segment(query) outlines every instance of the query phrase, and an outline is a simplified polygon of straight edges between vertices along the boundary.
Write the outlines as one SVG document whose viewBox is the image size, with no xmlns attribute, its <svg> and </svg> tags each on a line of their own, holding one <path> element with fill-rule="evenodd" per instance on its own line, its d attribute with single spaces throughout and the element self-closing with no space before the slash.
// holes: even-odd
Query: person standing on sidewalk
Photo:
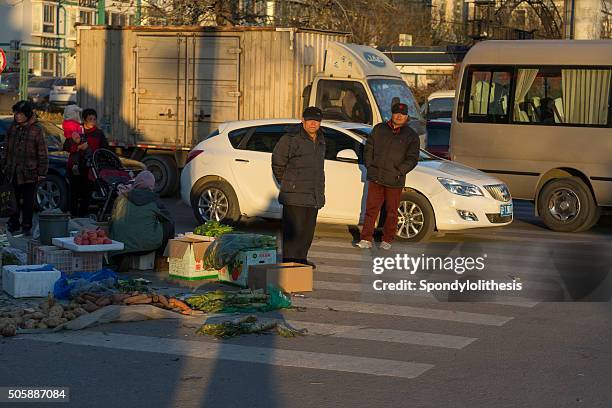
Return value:
<svg viewBox="0 0 612 408">
<path fill-rule="evenodd" d="M 363 229 L 357 246 L 361 248 L 372 248 L 372 242 L 376 219 L 380 212 L 383 202 L 385 203 L 386 217 L 383 229 L 383 240 L 379 248 L 389 250 L 397 232 L 398 210 L 401 194 L 405 185 L 406 175 L 418 164 L 420 142 L 417 134 L 408 125 L 408 105 L 401 103 L 395 103 L 392 107 L 392 118 L 387 122 L 376 125 L 367 140 L 364 153 L 365 163 L 367 171 L 368 189 L 366 203 L 366 212 Z"/>
<path fill-rule="evenodd" d="M 314 107 L 309 107 L 304 110 L 302 117 L 302 123 L 295 132 L 285 134 L 275 146 L 272 156 L 272 168 L 274 176 L 280 185 L 279 202 L 283 205 L 282 224 L 283 262 L 297 262 L 317 267 L 306 259 L 313 239 L 318 211 L 325 203 L 325 187 L 324 164 L 326 147 L 323 133 L 320 129 L 322 114 L 321 109 Z"/>
<path fill-rule="evenodd" d="M 38 122 L 32 104 L 28 101 L 20 101 L 11 108 L 14 114 L 14 121 L 7 131 L 6 140 L 6 160 L 4 168 L 4 175 L 13 186 L 18 204 L 18 211 L 8 220 L 8 229 L 11 234 L 15 234 L 21 231 L 25 235 L 31 234 L 35 195 L 37 183 L 45 179 L 48 169 L 47 147 L 42 126 Z"/>
</svg>

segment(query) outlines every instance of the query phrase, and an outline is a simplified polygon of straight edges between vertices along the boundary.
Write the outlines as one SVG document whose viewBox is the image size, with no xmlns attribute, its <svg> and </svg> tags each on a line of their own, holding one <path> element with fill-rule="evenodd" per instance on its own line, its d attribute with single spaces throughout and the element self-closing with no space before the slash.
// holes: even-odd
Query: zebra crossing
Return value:
<svg viewBox="0 0 612 408">
<path fill-rule="evenodd" d="M 266 344 L 249 344 L 249 338 L 221 342 L 205 337 L 184 338 L 180 336 L 169 338 L 150 335 L 135 335 L 113 330 L 113 326 L 76 332 L 64 332 L 20 337 L 27 340 L 189 357 L 213 362 L 228 361 L 260 365 L 264 367 L 320 370 L 363 375 L 414 379 L 443 364 L 436 354 L 452 352 L 460 353 L 478 347 L 479 339 L 496 335 L 513 336 L 509 323 L 526 315 L 542 301 L 537 296 L 540 292 L 559 291 L 564 283 L 556 279 L 555 263 L 548 243 L 539 239 L 540 231 L 527 233 L 522 243 L 480 243 L 472 247 L 467 244 L 395 244 L 392 254 L 399 253 L 456 256 L 481 250 L 489 253 L 487 268 L 480 277 L 508 282 L 519 277 L 525 288 L 536 292 L 499 294 L 472 302 L 450 302 L 452 293 L 376 293 L 372 288 L 372 282 L 377 276 L 372 273 L 372 257 L 387 255 L 378 250 L 366 251 L 355 248 L 345 240 L 324 238 L 315 240 L 311 251 L 312 259 L 317 265 L 314 276 L 314 292 L 291 298 L 298 311 L 284 311 L 281 316 L 289 326 L 308 329 L 308 336 L 290 339 L 277 339 Z M 461 278 L 455 274 L 431 272 L 426 279 L 448 282 Z M 381 356 L 379 351 L 388 346 L 406 351 L 393 358 Z M 405 272 L 389 271 L 380 276 L 388 279 L 405 278 Z M 327 347 L 326 351 L 315 351 L 324 338 Z M 571 238 L 554 236 L 550 239 L 562 243 Z M 347 341 L 355 345 L 355 350 L 344 347 Z M 576 257 L 579 253 L 565 253 L 566 258 Z"/>
</svg>

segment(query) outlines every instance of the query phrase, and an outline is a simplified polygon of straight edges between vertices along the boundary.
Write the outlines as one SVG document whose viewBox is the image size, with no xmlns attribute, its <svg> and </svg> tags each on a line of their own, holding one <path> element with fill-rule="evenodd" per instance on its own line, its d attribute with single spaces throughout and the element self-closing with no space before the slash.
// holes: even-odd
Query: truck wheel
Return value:
<svg viewBox="0 0 612 408">
<path fill-rule="evenodd" d="M 178 169 L 175 161 L 173 157 L 162 155 L 156 155 L 143 158 L 143 162 L 149 171 L 153 173 L 156 181 L 154 191 L 163 197 L 172 195 L 177 191 L 179 182 Z"/>
<path fill-rule="evenodd" d="M 583 181 L 577 177 L 569 177 L 567 178 L 556 179 L 547 183 L 540 192 L 538 200 L 538 211 L 547 227 L 553 231 L 564 232 L 577 232 L 584 231 L 592 227 L 599 217 L 600 211 L 589 189 Z"/>
<path fill-rule="evenodd" d="M 399 239 L 411 242 L 420 242 L 428 240 L 431 236 L 435 227 L 435 216 L 432 208 L 427 199 L 418 193 L 409 191 L 402 193 L 398 210 L 398 227 L 397 236 Z"/>
<path fill-rule="evenodd" d="M 227 182 L 221 181 L 212 181 L 201 186 L 192 192 L 191 202 L 195 217 L 201 225 L 210 220 L 214 220 L 228 224 L 236 223 L 240 218 L 240 211 L 237 197 L 233 189 Z"/>
</svg>

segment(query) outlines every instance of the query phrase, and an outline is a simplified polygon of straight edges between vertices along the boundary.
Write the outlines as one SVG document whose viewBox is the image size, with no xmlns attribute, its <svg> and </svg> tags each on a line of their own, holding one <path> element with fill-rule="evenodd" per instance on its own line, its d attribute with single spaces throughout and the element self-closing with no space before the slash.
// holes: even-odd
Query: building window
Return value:
<svg viewBox="0 0 612 408">
<path fill-rule="evenodd" d="M 79 22 L 84 25 L 93 25 L 95 24 L 94 13 L 95 12 L 89 11 L 80 11 L 79 18 Z"/>
<path fill-rule="evenodd" d="M 45 72 L 49 72 L 53 73 L 55 70 L 55 54 L 53 53 L 49 53 L 46 52 L 42 53 L 42 71 Z"/>
<path fill-rule="evenodd" d="M 52 5 L 48 5 L 44 4 L 43 21 L 43 33 L 55 33 L 56 7 Z"/>
</svg>

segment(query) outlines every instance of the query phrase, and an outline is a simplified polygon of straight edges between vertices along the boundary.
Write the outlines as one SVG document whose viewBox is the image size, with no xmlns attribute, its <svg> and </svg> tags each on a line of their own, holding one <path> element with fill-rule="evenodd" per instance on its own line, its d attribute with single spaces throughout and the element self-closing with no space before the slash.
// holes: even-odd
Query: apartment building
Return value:
<svg viewBox="0 0 612 408">
<path fill-rule="evenodd" d="M 19 50 L 23 49 L 28 50 L 28 69 L 35 75 L 63 76 L 76 73 L 76 59 L 75 52 L 77 29 L 77 24 L 90 25 L 97 24 L 98 0 L 81 0 L 75 1 L 53 0 L 0 0 L 0 47 L 7 52 L 8 70 L 16 70 L 20 66 Z M 105 11 L 107 25 L 129 25 L 134 24 L 135 7 L 131 0 L 115 0 L 106 2 Z"/>
</svg>

